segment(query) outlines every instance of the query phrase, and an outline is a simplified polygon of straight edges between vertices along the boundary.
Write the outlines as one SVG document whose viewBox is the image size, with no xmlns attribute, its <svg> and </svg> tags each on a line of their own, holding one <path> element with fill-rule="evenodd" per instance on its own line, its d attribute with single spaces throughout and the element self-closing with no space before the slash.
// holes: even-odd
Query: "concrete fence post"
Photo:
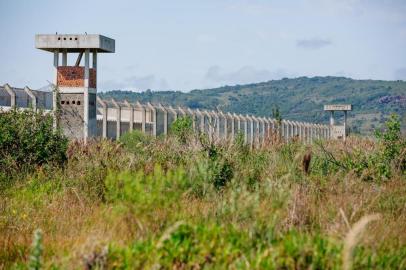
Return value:
<svg viewBox="0 0 406 270">
<path fill-rule="evenodd" d="M 220 118 L 220 123 L 219 127 L 220 131 L 220 135 L 222 135 L 222 139 L 223 137 L 226 141 L 228 138 L 228 120 L 226 115 L 221 111 L 219 112 Z M 222 120 L 224 124 L 223 125 L 223 132 L 221 132 L 221 126 Z M 222 133 L 224 134 L 221 134 Z"/>
<path fill-rule="evenodd" d="M 230 127 L 231 135 L 231 139 L 234 140 L 235 138 L 235 122 L 234 115 L 230 114 L 232 113 L 227 113 L 228 116 L 230 120 L 231 125 Z"/>
<path fill-rule="evenodd" d="M 254 116 L 252 116 L 253 122 L 253 126 L 255 123 L 255 127 L 253 127 L 254 131 L 253 142 L 256 146 L 259 146 L 259 139 L 260 141 L 259 135 L 260 137 L 259 130 L 260 132 L 259 127 L 260 123 L 258 118 Z"/>
<path fill-rule="evenodd" d="M 299 123 L 298 121 L 294 121 L 294 134 L 295 138 L 300 139 L 299 130 Z"/>
<path fill-rule="evenodd" d="M 329 139 L 331 138 L 330 133 L 330 126 L 328 125 L 326 125 L 326 138 Z"/>
<path fill-rule="evenodd" d="M 163 121 L 164 121 L 163 125 L 164 131 L 163 131 L 166 136 L 168 133 L 168 112 L 166 108 L 165 108 L 160 102 L 158 106 L 163 112 Z"/>
<path fill-rule="evenodd" d="M 294 139 L 295 133 L 295 126 L 294 121 L 289 121 L 290 129 L 290 140 Z"/>
<path fill-rule="evenodd" d="M 291 127 L 291 139 L 294 139 L 296 135 L 296 126 L 295 121 L 290 121 Z"/>
<path fill-rule="evenodd" d="M 205 125 L 204 115 L 198 108 L 196 111 L 197 114 L 200 118 L 199 128 L 201 133 L 204 133 L 205 128 L 204 124 Z"/>
<path fill-rule="evenodd" d="M 212 139 L 213 135 L 214 132 L 213 127 L 212 117 L 209 111 L 205 110 L 204 113 L 207 117 L 208 121 L 208 134 L 210 138 L 210 140 Z"/>
<path fill-rule="evenodd" d="M 313 124 L 314 130 L 314 137 L 317 141 L 318 137 L 318 125 L 317 124 Z"/>
<path fill-rule="evenodd" d="M 186 113 L 179 105 L 178 110 L 182 115 L 182 117 L 185 117 L 186 115 Z"/>
<path fill-rule="evenodd" d="M 155 138 L 157 135 L 157 111 L 155 107 L 149 102 L 148 101 L 147 106 L 150 110 L 151 114 L 152 130 L 152 134 Z"/>
<path fill-rule="evenodd" d="M 106 102 L 102 100 L 98 95 L 97 97 L 97 101 L 102 107 L 102 138 L 107 138 L 107 124 L 108 118 L 107 120 L 108 115 L 107 110 L 107 106 Z"/>
<path fill-rule="evenodd" d="M 264 117 L 260 117 L 260 120 L 262 124 L 261 135 L 261 143 L 263 147 L 265 144 L 266 132 L 268 123 L 267 123 L 265 118 Z"/>
<path fill-rule="evenodd" d="M 310 143 L 311 139 L 311 133 L 310 124 L 306 122 L 305 125 L 306 123 L 306 139 L 307 143 Z"/>
<path fill-rule="evenodd" d="M 124 103 L 127 107 L 129 110 L 129 131 L 131 132 L 133 131 L 134 121 L 134 109 L 133 105 L 132 105 L 126 100 L 125 99 Z"/>
<path fill-rule="evenodd" d="M 169 106 L 169 110 L 172 112 L 174 119 L 174 121 L 176 121 L 178 117 L 178 114 L 176 110 L 171 106 Z"/>
<path fill-rule="evenodd" d="M 253 147 L 254 139 L 254 122 L 252 117 L 248 115 L 246 115 L 246 118 L 249 122 L 250 138 L 249 143 L 251 147 Z"/>
<path fill-rule="evenodd" d="M 285 126 L 285 140 L 288 141 L 289 139 L 290 134 L 289 133 L 289 124 L 288 120 L 284 120 Z"/>
<path fill-rule="evenodd" d="M 267 136 L 268 138 L 272 138 L 271 137 L 275 130 L 274 120 L 270 118 L 266 118 L 268 122 L 269 126 L 268 124 Z"/>
<path fill-rule="evenodd" d="M 298 138 L 301 142 L 302 138 L 302 126 L 301 122 L 297 122 L 297 128 Z"/>
<path fill-rule="evenodd" d="M 311 124 L 312 130 L 312 134 L 311 138 L 312 138 L 311 142 L 313 143 L 313 142 L 316 138 L 316 129 L 314 124 L 313 123 Z"/>
<path fill-rule="evenodd" d="M 145 105 L 142 105 L 138 100 L 136 103 L 136 107 L 140 108 L 141 110 L 141 129 L 142 133 L 146 133 L 146 110 L 144 106 Z"/>
<path fill-rule="evenodd" d="M 237 119 L 237 130 L 239 134 L 241 131 L 241 119 L 240 115 L 238 115 L 234 113 L 234 115 Z"/>
<path fill-rule="evenodd" d="M 111 101 L 113 105 L 116 109 L 116 140 L 119 140 L 121 133 L 121 106 L 117 103 L 115 99 L 111 99 Z"/>
<path fill-rule="evenodd" d="M 217 138 L 219 139 L 221 138 L 220 129 L 221 125 L 220 124 L 220 116 L 218 112 L 213 111 L 212 114 L 214 115 L 215 119 L 215 127 L 214 125 L 215 129 Z"/>
<path fill-rule="evenodd" d="M 9 95 L 10 97 L 10 107 L 12 108 L 16 107 L 17 104 L 16 99 L 16 94 L 14 90 L 14 89 L 11 88 L 9 84 L 6 84 L 5 83 L 4 88 Z"/>
<path fill-rule="evenodd" d="M 324 138 L 322 136 L 322 125 L 321 124 L 317 124 L 318 126 L 318 138 L 320 139 Z"/>
<path fill-rule="evenodd" d="M 243 127 L 244 137 L 244 143 L 247 144 L 248 142 L 248 124 L 247 120 L 244 116 L 240 114 L 239 116 L 241 123 L 244 123 L 244 129 Z"/>
<path fill-rule="evenodd" d="M 194 111 L 191 109 L 189 108 L 187 109 L 190 115 L 191 115 L 192 123 L 192 128 L 194 132 L 196 129 L 196 115 Z"/>
<path fill-rule="evenodd" d="M 301 138 L 303 143 L 306 143 L 306 129 L 305 122 L 301 122 L 302 137 Z"/>
<path fill-rule="evenodd" d="M 26 86 L 24 89 L 24 90 L 30 98 L 31 100 L 31 105 L 34 112 L 38 111 L 37 110 L 37 98 L 33 92 L 30 88 Z"/>
</svg>

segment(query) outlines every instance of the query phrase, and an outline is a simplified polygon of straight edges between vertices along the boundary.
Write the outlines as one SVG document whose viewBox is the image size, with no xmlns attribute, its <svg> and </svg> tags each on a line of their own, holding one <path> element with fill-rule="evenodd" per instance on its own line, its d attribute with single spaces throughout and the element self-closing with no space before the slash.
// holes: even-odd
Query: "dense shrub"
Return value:
<svg viewBox="0 0 406 270">
<path fill-rule="evenodd" d="M 28 171 L 38 166 L 48 163 L 59 165 L 66 161 L 67 140 L 59 131 L 55 132 L 53 129 L 53 121 L 52 117 L 41 112 L 36 113 L 30 110 L 23 111 L 15 110 L 0 113 L 0 171 L 4 177 L 10 177 L 14 173 L 20 171 Z"/>
<path fill-rule="evenodd" d="M 391 176 L 390 175 L 392 170 L 396 170 L 400 171 L 404 173 L 406 169 L 406 138 L 402 137 L 399 117 L 395 114 L 392 114 L 389 119 L 386 123 L 386 128 L 383 132 L 378 130 L 376 133 L 376 137 L 380 143 L 380 148 L 375 158 L 374 164 L 377 168 L 379 174 L 387 178 Z"/>
<path fill-rule="evenodd" d="M 181 117 L 176 119 L 172 124 L 170 128 L 170 132 L 178 138 L 182 143 L 186 143 L 188 138 L 190 137 L 193 131 L 192 127 L 193 123 L 191 117 L 187 116 L 183 117 Z"/>
<path fill-rule="evenodd" d="M 386 123 L 385 129 L 376 131 L 376 141 L 373 148 L 369 147 L 368 143 L 363 147 L 354 148 L 349 146 L 347 149 L 342 149 L 335 153 L 328 150 L 322 142 L 316 143 L 321 151 L 321 155 L 316 156 L 313 162 L 313 166 L 315 170 L 325 175 L 335 171 L 354 171 L 362 180 L 383 180 L 388 179 L 394 174 L 404 175 L 406 171 L 406 138 L 401 135 L 400 122 L 398 115 L 392 114 Z"/>
<path fill-rule="evenodd" d="M 124 133 L 120 138 L 120 142 L 125 146 L 125 148 L 131 152 L 135 153 L 141 151 L 144 147 L 146 145 L 150 142 L 152 138 L 144 133 L 138 130 L 132 130 L 134 131 Z"/>
</svg>

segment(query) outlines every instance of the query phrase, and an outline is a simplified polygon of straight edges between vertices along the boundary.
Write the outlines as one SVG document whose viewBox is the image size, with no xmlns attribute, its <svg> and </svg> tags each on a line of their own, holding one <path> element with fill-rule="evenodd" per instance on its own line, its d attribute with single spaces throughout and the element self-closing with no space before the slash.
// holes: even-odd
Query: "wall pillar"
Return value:
<svg viewBox="0 0 406 270">
<path fill-rule="evenodd" d="M 104 102 L 101 98 L 97 96 L 97 101 L 102 107 L 102 136 L 103 138 L 107 138 L 107 120 L 108 122 L 107 116 L 108 118 L 107 110 L 107 106 L 106 102 Z"/>
<path fill-rule="evenodd" d="M 188 111 L 191 116 L 192 120 L 192 127 L 193 131 L 196 131 L 196 115 L 194 111 L 189 108 L 188 107 Z"/>
<path fill-rule="evenodd" d="M 24 90 L 30 98 L 31 100 L 31 105 L 34 112 L 38 111 L 37 110 L 37 99 L 35 95 L 32 91 L 31 89 L 26 86 L 24 89 Z"/>
<path fill-rule="evenodd" d="M 147 105 L 149 107 L 151 114 L 152 130 L 152 134 L 155 138 L 157 135 L 157 113 L 155 108 L 152 104 L 148 102 Z"/>
<path fill-rule="evenodd" d="M 126 99 L 124 102 L 129 110 L 129 131 L 131 132 L 133 131 L 134 121 L 134 108 Z"/>
<path fill-rule="evenodd" d="M 229 116 L 231 124 L 230 130 L 231 132 L 231 139 L 234 140 L 235 138 L 235 121 L 234 116 L 230 113 L 226 114 Z"/>
<path fill-rule="evenodd" d="M 221 125 L 220 124 L 220 117 L 218 112 L 214 112 L 213 110 L 213 114 L 215 118 L 215 125 L 214 125 L 216 133 L 217 138 L 219 139 L 221 138 L 220 129 Z"/>
<path fill-rule="evenodd" d="M 144 106 L 138 101 L 136 103 L 136 107 L 141 109 L 141 129 L 142 133 L 145 133 L 146 131 L 146 110 Z"/>
<path fill-rule="evenodd" d="M 168 133 L 168 112 L 166 108 L 161 104 L 159 104 L 160 109 L 163 111 L 164 122 L 163 124 L 164 130 L 164 134 L 167 135 Z"/>
<path fill-rule="evenodd" d="M 17 103 L 16 102 L 16 94 L 14 90 L 7 84 L 6 85 L 5 83 L 4 88 L 9 95 L 10 97 L 10 106 L 11 108 L 15 108 Z"/>
<path fill-rule="evenodd" d="M 121 135 L 121 107 L 113 98 L 112 100 L 112 104 L 115 106 L 116 110 L 116 140 L 120 140 L 119 139 Z"/>
</svg>

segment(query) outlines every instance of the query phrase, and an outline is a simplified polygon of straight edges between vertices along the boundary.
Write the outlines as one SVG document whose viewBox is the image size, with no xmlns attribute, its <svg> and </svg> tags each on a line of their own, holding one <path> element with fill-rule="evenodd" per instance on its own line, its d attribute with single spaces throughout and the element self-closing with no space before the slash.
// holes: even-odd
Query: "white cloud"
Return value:
<svg viewBox="0 0 406 270">
<path fill-rule="evenodd" d="M 296 41 L 296 46 L 302 48 L 312 50 L 320 49 L 327 46 L 331 45 L 332 43 L 330 40 L 326 39 L 317 38 L 313 38 L 311 39 L 301 39 Z"/>
</svg>

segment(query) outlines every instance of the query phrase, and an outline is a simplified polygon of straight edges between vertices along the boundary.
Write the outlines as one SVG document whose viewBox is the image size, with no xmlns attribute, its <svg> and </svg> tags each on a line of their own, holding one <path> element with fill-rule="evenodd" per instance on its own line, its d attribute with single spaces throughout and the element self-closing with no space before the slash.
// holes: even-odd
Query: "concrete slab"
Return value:
<svg viewBox="0 0 406 270">
<path fill-rule="evenodd" d="M 99 53 L 115 53 L 115 40 L 102 35 L 94 34 L 37 34 L 35 37 L 35 48 L 43 50 L 53 52 L 56 50 L 62 50 L 66 49 L 67 52 L 71 52 L 75 53 L 79 52 L 83 52 L 84 49 L 88 49 L 95 50 Z"/>
</svg>

